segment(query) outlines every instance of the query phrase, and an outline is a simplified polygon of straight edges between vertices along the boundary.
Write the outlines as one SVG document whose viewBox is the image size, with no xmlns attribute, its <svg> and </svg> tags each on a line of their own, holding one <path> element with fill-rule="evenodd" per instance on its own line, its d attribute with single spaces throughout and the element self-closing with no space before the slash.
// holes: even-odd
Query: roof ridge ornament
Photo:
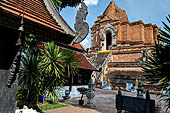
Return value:
<svg viewBox="0 0 170 113">
<path fill-rule="evenodd" d="M 21 16 L 22 15 L 21 19 L 21 23 L 19 29 L 18 27 L 18 31 L 20 31 L 18 40 L 17 41 L 16 45 L 19 46 L 23 43 L 21 43 L 21 36 L 23 31 L 24 33 L 24 17 L 26 10 L 25 8 L 22 13 L 21 11 L 21 14 L 18 14 Z"/>
<path fill-rule="evenodd" d="M 89 32 L 89 26 L 87 22 L 84 22 L 85 19 L 86 21 L 86 17 L 88 13 L 86 4 L 83 2 L 82 1 L 81 6 L 77 12 L 76 19 L 76 23 L 74 25 L 75 30 L 77 35 L 74 40 L 73 40 L 71 44 L 79 43 L 83 41 L 87 36 Z"/>
</svg>

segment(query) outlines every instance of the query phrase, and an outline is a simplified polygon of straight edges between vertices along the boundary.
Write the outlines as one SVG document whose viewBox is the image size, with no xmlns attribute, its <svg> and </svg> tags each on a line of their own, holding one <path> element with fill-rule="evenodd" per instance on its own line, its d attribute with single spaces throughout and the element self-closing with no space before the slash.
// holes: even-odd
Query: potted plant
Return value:
<svg viewBox="0 0 170 113">
<path fill-rule="evenodd" d="M 88 89 L 83 87 L 79 88 L 76 89 L 81 93 L 79 94 L 82 94 L 81 98 L 79 101 L 79 105 L 83 105 L 84 104 L 84 100 L 81 100 L 83 99 L 83 95 L 86 94 Z"/>
</svg>

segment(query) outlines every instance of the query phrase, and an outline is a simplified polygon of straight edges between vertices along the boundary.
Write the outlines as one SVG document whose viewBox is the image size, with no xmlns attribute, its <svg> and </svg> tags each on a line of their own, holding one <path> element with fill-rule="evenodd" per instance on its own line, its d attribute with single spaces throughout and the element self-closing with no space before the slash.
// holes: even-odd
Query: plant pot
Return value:
<svg viewBox="0 0 170 113">
<path fill-rule="evenodd" d="M 69 90 L 65 90 L 65 93 L 66 97 L 69 97 L 70 91 Z"/>
<path fill-rule="evenodd" d="M 83 105 L 84 104 L 84 100 L 79 100 L 79 105 Z"/>
<path fill-rule="evenodd" d="M 39 98 L 39 102 L 43 104 L 44 100 L 44 96 L 40 95 Z"/>
</svg>

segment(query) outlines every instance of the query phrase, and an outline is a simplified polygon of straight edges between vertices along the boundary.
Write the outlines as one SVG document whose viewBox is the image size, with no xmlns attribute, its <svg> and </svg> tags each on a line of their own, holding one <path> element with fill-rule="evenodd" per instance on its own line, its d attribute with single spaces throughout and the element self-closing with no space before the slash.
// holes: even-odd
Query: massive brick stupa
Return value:
<svg viewBox="0 0 170 113">
<path fill-rule="evenodd" d="M 90 50 L 87 55 L 91 61 L 101 72 L 95 73 L 93 73 L 93 77 L 98 81 L 102 81 L 110 79 L 110 80 L 112 84 L 123 85 L 123 86 L 127 83 L 135 83 L 135 82 L 138 77 L 143 75 L 142 69 L 138 66 L 138 60 L 146 60 L 145 56 L 145 52 L 147 51 L 154 45 L 157 38 L 158 30 L 157 26 L 150 23 L 148 24 L 144 24 L 141 20 L 134 22 L 129 22 L 128 17 L 125 10 L 120 9 L 115 3 L 113 0 L 108 6 L 102 15 L 97 17 L 97 19 L 91 29 L 91 46 Z"/>
</svg>

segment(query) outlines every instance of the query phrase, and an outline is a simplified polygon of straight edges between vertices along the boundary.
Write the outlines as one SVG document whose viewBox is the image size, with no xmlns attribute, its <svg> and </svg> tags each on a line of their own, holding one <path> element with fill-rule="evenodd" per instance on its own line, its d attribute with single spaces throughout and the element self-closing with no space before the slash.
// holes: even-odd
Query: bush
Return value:
<svg viewBox="0 0 170 113">
<path fill-rule="evenodd" d="M 135 113 L 133 112 L 125 111 L 124 113 Z"/>
</svg>

